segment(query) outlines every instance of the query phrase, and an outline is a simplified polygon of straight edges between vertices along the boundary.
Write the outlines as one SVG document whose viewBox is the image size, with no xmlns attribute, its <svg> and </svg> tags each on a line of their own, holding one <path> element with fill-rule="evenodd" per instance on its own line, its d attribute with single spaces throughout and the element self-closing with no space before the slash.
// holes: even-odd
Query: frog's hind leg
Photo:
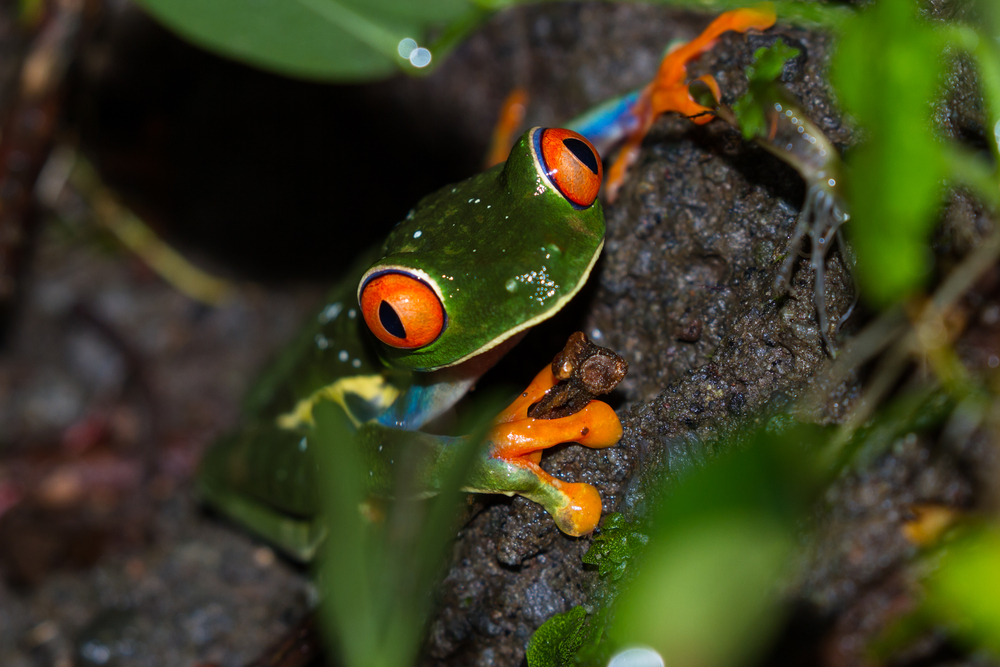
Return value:
<svg viewBox="0 0 1000 667">
<path fill-rule="evenodd" d="M 291 514 L 275 506 L 272 499 L 261 498 L 259 494 L 267 492 L 268 484 L 261 485 L 260 474 L 264 468 L 289 474 L 285 466 L 294 461 L 272 461 L 265 466 L 260 455 L 275 454 L 275 450 L 292 448 L 301 453 L 299 436 L 275 428 L 270 435 L 285 436 L 277 441 L 261 432 L 273 429 L 249 428 L 220 442 L 205 455 L 198 476 L 198 493 L 201 500 L 271 544 L 296 561 L 307 562 L 313 559 L 326 534 L 325 524 L 309 516 Z M 302 468 L 298 473 L 292 471 L 292 477 L 308 476 L 313 468 L 308 461 L 301 460 Z M 278 459 L 288 459 L 279 452 Z"/>
<path fill-rule="evenodd" d="M 326 535 L 326 528 L 323 522 L 305 519 L 295 519 L 283 514 L 264 504 L 234 493 L 223 493 L 201 487 L 200 492 L 204 499 L 230 519 L 249 530 L 255 535 L 278 548 L 281 552 L 296 561 L 306 563 L 313 560 Z"/>
</svg>

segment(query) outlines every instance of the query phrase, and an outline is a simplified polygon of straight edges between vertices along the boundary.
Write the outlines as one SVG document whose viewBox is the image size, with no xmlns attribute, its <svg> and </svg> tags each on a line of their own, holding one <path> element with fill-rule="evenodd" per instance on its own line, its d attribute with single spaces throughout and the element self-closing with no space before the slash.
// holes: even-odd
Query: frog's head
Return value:
<svg viewBox="0 0 1000 667">
<path fill-rule="evenodd" d="M 362 277 L 357 294 L 367 326 L 384 345 L 382 355 L 391 365 L 420 370 L 430 370 L 455 365 L 482 353 L 557 313 L 584 284 L 603 246 L 605 219 L 597 196 L 603 172 L 600 155 L 584 137 L 570 130 L 535 128 L 520 136 L 506 163 L 425 197 L 389 235 L 381 257 Z"/>
</svg>

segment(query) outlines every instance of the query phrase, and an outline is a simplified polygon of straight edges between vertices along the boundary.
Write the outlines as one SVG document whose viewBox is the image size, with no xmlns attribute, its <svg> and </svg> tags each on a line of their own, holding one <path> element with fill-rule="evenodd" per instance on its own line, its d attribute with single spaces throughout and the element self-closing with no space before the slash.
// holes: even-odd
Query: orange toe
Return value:
<svg viewBox="0 0 1000 667">
<path fill-rule="evenodd" d="M 602 502 L 599 492 L 591 485 L 584 483 L 575 483 L 559 482 L 560 490 L 569 498 L 566 506 L 556 511 L 553 516 L 558 527 L 565 533 L 572 536 L 582 536 L 593 532 L 601 518 L 602 510 Z"/>
<path fill-rule="evenodd" d="M 643 89 L 635 103 L 632 112 L 637 121 L 636 128 L 627 139 L 625 145 L 609 170 L 606 191 L 609 202 L 614 201 L 629 166 L 635 161 L 643 139 L 657 116 L 669 112 L 677 112 L 691 119 L 697 124 L 707 124 L 714 116 L 712 110 L 695 102 L 688 89 L 686 67 L 689 62 L 712 47 L 719 36 L 728 31 L 745 32 L 752 29 L 763 30 L 772 26 L 777 19 L 772 4 L 766 3 L 756 8 L 746 8 L 725 12 L 713 21 L 699 36 L 667 54 L 662 61 L 655 79 Z M 717 100 L 721 97 L 718 86 L 711 77 L 700 77 L 711 89 Z"/>
<path fill-rule="evenodd" d="M 612 446 L 618 443 L 622 437 L 623 431 L 620 421 L 612 408 L 607 404 L 601 401 L 593 400 L 582 411 L 574 415 L 583 425 L 580 429 L 581 436 L 573 441 L 590 448 L 604 448 Z"/>
</svg>

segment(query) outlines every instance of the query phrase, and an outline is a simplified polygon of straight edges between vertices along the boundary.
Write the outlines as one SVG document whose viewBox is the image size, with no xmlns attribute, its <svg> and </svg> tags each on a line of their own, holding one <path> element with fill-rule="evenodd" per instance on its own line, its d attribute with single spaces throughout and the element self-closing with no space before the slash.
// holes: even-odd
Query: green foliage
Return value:
<svg viewBox="0 0 1000 667">
<path fill-rule="evenodd" d="M 851 172 L 847 187 L 851 216 L 849 230 L 857 251 L 859 280 L 864 294 L 875 304 L 885 305 L 905 297 L 921 287 L 929 273 L 928 239 L 941 201 L 941 186 L 946 174 L 940 143 L 930 130 L 931 104 L 942 74 L 944 42 L 932 28 L 917 17 L 913 0 L 883 0 L 844 24 L 830 73 L 845 107 L 865 130 L 863 143 L 847 156 Z"/>
<path fill-rule="evenodd" d="M 587 622 L 587 610 L 581 606 L 577 606 L 567 612 L 554 615 L 538 628 L 531 638 L 527 648 L 527 662 L 530 667 L 567 667 L 573 664 L 576 655 L 588 638 L 590 634 Z"/>
<path fill-rule="evenodd" d="M 749 140 L 767 134 L 767 126 L 764 113 L 764 107 L 774 96 L 773 89 L 774 81 L 781 75 L 785 62 L 799 55 L 799 50 L 785 44 L 779 38 L 772 46 L 759 48 L 754 55 L 754 64 L 746 68 L 745 72 L 748 79 L 748 91 L 732 107 L 739 121 L 741 131 L 745 139 Z"/>
<path fill-rule="evenodd" d="M 652 520 L 654 529 L 649 539 L 617 514 L 607 517 L 599 535 L 585 557 L 610 584 L 621 578 L 627 564 L 637 561 L 639 571 L 616 601 L 613 593 L 596 603 L 599 608 L 589 617 L 580 607 L 552 618 L 538 630 L 528 646 L 529 667 L 564 667 L 575 664 L 604 665 L 611 650 L 639 644 L 649 646 L 676 664 L 730 665 L 745 659 L 764 644 L 781 619 L 781 605 L 774 590 L 794 543 L 794 529 L 808 510 L 823 477 L 812 446 L 827 440 L 823 429 L 800 425 L 790 419 L 774 419 L 752 433 L 736 433 L 712 449 L 732 452 L 680 482 Z"/>
<path fill-rule="evenodd" d="M 470 0 L 212 0 L 139 0 L 140 4 L 155 17 L 184 37 L 203 47 L 266 69 L 296 77 L 344 81 L 367 80 L 388 76 L 408 62 L 397 52 L 401 39 L 410 38 L 423 45 L 433 29 L 440 32 L 439 46 L 446 47 L 485 17 L 486 13 Z"/>
<path fill-rule="evenodd" d="M 424 502 L 402 495 L 386 505 L 383 519 L 371 522 L 358 510 L 369 501 L 364 482 L 369 476 L 358 447 L 352 446 L 353 430 L 344 411 L 333 402 L 320 401 L 314 409 L 315 427 L 313 438 L 320 478 L 328 481 L 321 486 L 323 509 L 329 535 L 320 559 L 319 585 L 323 601 L 323 620 L 345 667 L 404 667 L 414 664 L 432 603 L 431 590 L 439 575 L 455 530 L 455 522 L 464 497 L 458 490 L 477 456 L 478 446 L 463 446 L 455 454 L 449 471 L 443 477 L 443 488 L 452 490 Z M 502 405 L 497 401 L 485 400 L 469 421 L 482 425 L 479 432 L 468 439 L 470 443 L 481 442 L 489 419 Z M 412 488 L 415 482 L 411 479 L 399 480 L 398 489 Z M 408 466 L 415 475 L 420 466 Z"/>
<path fill-rule="evenodd" d="M 617 581 L 624 575 L 628 562 L 648 541 L 648 537 L 638 531 L 634 525 L 628 523 L 620 513 L 614 513 L 605 517 L 599 533 L 582 559 L 584 563 L 597 566 L 599 575 L 602 578 L 610 576 L 611 580 Z"/>
<path fill-rule="evenodd" d="M 782 608 L 776 588 L 795 542 L 794 531 L 818 489 L 821 476 L 805 445 L 824 441 L 824 431 L 814 427 L 795 425 L 782 428 L 761 428 L 752 433 L 719 444 L 718 451 L 742 450 L 725 456 L 681 482 L 654 517 L 650 543 L 639 558 L 639 572 L 619 601 L 614 624 L 607 633 L 615 646 L 645 645 L 653 648 L 673 664 L 696 664 L 712 667 L 747 662 L 766 643 L 780 622 Z"/>
<path fill-rule="evenodd" d="M 1000 565 L 1000 529 L 993 526 L 970 531 L 960 539 L 944 548 L 936 568 L 926 582 L 927 598 L 924 604 L 926 612 L 951 628 L 959 638 L 972 645 L 984 647 L 1000 658 Z"/>
</svg>

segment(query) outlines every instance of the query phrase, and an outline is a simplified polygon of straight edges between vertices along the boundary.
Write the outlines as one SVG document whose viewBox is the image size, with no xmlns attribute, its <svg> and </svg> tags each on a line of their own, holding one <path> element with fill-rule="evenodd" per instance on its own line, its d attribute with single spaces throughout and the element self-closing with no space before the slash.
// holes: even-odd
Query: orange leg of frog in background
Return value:
<svg viewBox="0 0 1000 667">
<path fill-rule="evenodd" d="M 639 121 L 637 129 L 629 135 L 608 172 L 607 195 L 609 201 L 614 201 L 628 168 L 637 159 L 642 142 L 657 116 L 668 111 L 675 111 L 688 117 L 697 124 L 705 124 L 714 118 L 713 110 L 695 102 L 686 83 L 686 67 L 689 62 L 712 47 L 719 36 L 728 31 L 746 32 L 751 29 L 761 30 L 771 27 L 777 19 L 774 10 L 769 5 L 758 8 L 733 10 L 720 15 L 696 38 L 669 53 L 662 61 L 657 76 L 641 92 L 632 112 Z M 713 77 L 707 75 L 697 78 L 709 86 L 716 98 L 720 98 L 719 87 Z"/>
<path fill-rule="evenodd" d="M 637 159 L 642 141 L 658 115 L 674 110 L 698 124 L 705 124 L 714 118 L 713 110 L 695 102 L 688 89 L 686 66 L 689 62 L 711 48 L 719 36 L 728 31 L 745 32 L 752 29 L 763 30 L 772 26 L 777 18 L 769 3 L 756 8 L 746 8 L 725 12 L 716 19 L 695 39 L 675 49 L 665 56 L 653 81 L 643 88 L 629 112 L 635 120 L 635 128 L 627 136 L 618 156 L 608 171 L 606 186 L 607 201 L 614 201 L 623 182 L 626 171 Z M 505 101 L 492 137 L 491 146 L 486 162 L 487 167 L 505 160 L 525 114 L 527 95 L 523 88 L 515 88 Z M 717 100 L 721 97 L 718 84 L 709 74 L 696 79 L 706 84 Z"/>
</svg>

